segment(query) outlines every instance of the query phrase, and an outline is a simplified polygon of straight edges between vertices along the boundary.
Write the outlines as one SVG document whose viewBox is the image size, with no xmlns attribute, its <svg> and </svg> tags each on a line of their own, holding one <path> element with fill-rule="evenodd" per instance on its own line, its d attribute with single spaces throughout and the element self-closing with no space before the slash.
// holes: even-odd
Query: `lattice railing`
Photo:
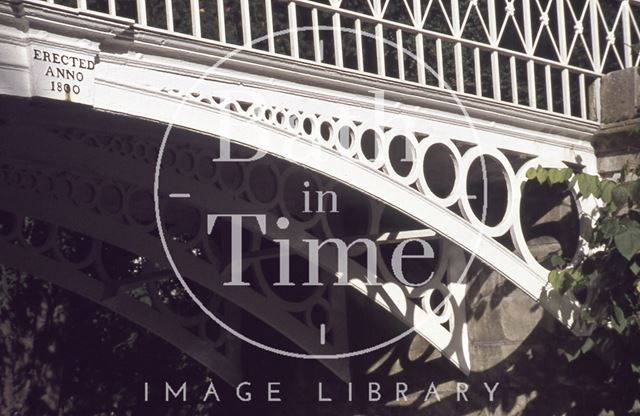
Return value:
<svg viewBox="0 0 640 416">
<path fill-rule="evenodd" d="M 583 119 L 594 119 L 594 114 L 589 110 L 588 87 L 608 71 L 637 65 L 640 59 L 637 46 L 640 42 L 640 0 L 274 0 L 76 0 L 48 0 L 57 4 L 91 10 L 135 19 L 139 24 L 266 52 L 400 80 L 414 85 L 453 90 L 459 94 L 471 95 Z"/>
</svg>

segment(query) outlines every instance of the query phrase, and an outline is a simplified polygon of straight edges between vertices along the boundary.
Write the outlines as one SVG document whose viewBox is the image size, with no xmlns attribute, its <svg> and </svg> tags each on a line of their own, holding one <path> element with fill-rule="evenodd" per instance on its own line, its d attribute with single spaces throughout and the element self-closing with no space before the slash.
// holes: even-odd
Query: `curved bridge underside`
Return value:
<svg viewBox="0 0 640 416">
<path fill-rule="evenodd" d="M 330 284 L 338 273 L 337 249 L 324 250 L 320 261 L 322 286 L 300 299 L 290 300 L 290 293 L 279 291 L 269 283 L 275 281 L 273 261 L 278 255 L 268 240 L 289 238 L 293 253 L 304 260 L 303 238 L 350 240 L 367 236 L 377 241 L 377 273 L 383 286 L 371 287 L 364 284 L 366 266 L 356 252 L 348 265 L 351 285 L 420 334 L 465 373 L 470 369 L 464 308 L 464 280 L 460 281 L 468 256 L 446 240 L 434 240 L 434 234 L 405 219 L 397 223 L 399 216 L 376 201 L 354 193 L 340 184 L 270 157 L 249 167 L 233 163 L 212 171 L 210 160 L 219 152 L 218 141 L 178 132 L 183 139 L 179 146 L 169 149 L 171 160 L 163 179 L 173 186 L 202 195 L 183 204 L 163 197 L 162 209 L 165 213 L 172 253 L 182 266 L 186 277 L 208 301 L 207 308 L 227 322 L 238 306 L 258 318 L 310 354 L 343 354 L 349 351 L 343 291 Z M 241 378 L 238 339 L 231 337 L 209 338 L 209 326 L 216 326 L 185 297 L 179 302 L 164 293 L 180 288 L 166 262 L 158 237 L 153 212 L 151 168 L 155 161 L 158 137 L 146 137 L 129 129 L 114 135 L 114 116 L 108 116 L 101 127 L 110 126 L 108 130 L 89 130 L 66 126 L 38 126 L 20 121 L 3 126 L 2 180 L 0 186 L 3 228 L 2 264 L 49 280 L 119 313 L 166 339 L 234 384 Z M 252 235 L 243 255 L 245 272 L 255 281 L 254 290 L 230 291 L 221 284 L 229 280 L 228 235 L 206 235 L 206 214 L 267 212 L 268 223 L 295 210 L 292 188 L 301 186 L 302 178 L 311 178 L 316 186 L 335 190 L 347 212 L 360 219 L 355 226 L 351 218 L 337 218 L 324 215 L 290 216 L 292 224 L 286 231 L 268 228 L 265 236 L 251 223 L 245 224 Z M 433 278 L 419 290 L 398 284 L 391 272 L 390 250 L 405 238 L 421 238 L 435 241 L 436 261 L 417 272 L 419 282 L 433 273 Z M 344 380 L 349 378 L 348 360 L 322 360 L 323 364 Z M 119 268 L 111 267 L 113 251 L 128 254 L 131 261 Z M 327 324 L 327 344 L 318 344 L 318 313 Z M 241 321 L 229 324 L 243 333 Z M 96 118 L 76 111 L 93 124 Z M 436 308 L 441 299 L 446 299 L 441 310 Z M 410 237 L 401 236 L 405 229 Z"/>
<path fill-rule="evenodd" d="M 49 123 L 61 127 L 27 134 L 29 124 L 3 126 L 7 137 L 20 136 L 21 140 L 4 140 L 3 152 L 8 158 L 3 206 L 18 224 L 25 217 L 95 237 L 97 246 L 106 243 L 161 263 L 165 257 L 158 243 L 154 220 L 139 213 L 152 210 L 153 171 L 167 123 L 173 126 L 162 153 L 163 172 L 160 177 L 160 196 L 169 211 L 194 210 L 197 224 L 174 223 L 173 238 L 187 276 L 208 291 L 245 308 L 311 353 L 340 353 L 345 349 L 345 329 L 336 323 L 330 342 L 320 347 L 307 339 L 318 330 L 306 312 L 318 302 L 339 321 L 343 301 L 328 293 L 316 294 L 303 306 L 283 302 L 280 309 L 269 308 L 269 291 L 262 291 L 248 300 L 219 290 L 229 270 L 219 251 L 203 240 L 206 212 L 214 205 L 221 213 L 268 211 L 271 220 L 291 213 L 283 194 L 301 192 L 300 183 L 287 190 L 297 168 L 316 172 L 318 189 L 343 186 L 347 196 L 354 189 L 367 197 L 368 224 L 356 233 L 334 229 L 325 219 L 297 219 L 287 231 L 268 230 L 263 240 L 254 228 L 249 266 L 261 281 L 259 263 L 273 254 L 263 247 L 265 240 L 309 235 L 319 238 L 373 236 L 377 240 L 401 241 L 384 233 L 405 230 L 381 227 L 384 210 L 401 212 L 423 238 L 438 239 L 441 254 L 431 284 L 419 289 L 394 283 L 388 266 L 381 262 L 377 272 L 386 283 L 376 292 L 363 285 L 364 266 L 354 259 L 349 260 L 350 284 L 419 332 L 464 372 L 470 370 L 463 305 L 465 262 L 477 258 L 515 284 L 567 326 L 576 328 L 577 302 L 557 295 L 547 284 L 547 272 L 530 253 L 521 221 L 523 189 L 527 170 L 534 166 L 571 167 L 595 174 L 595 157 L 587 139 L 591 125 L 531 124 L 530 128 L 514 127 L 505 116 L 495 122 L 466 111 L 464 103 L 451 97 L 444 108 L 397 94 L 386 98 L 379 90 L 367 95 L 356 77 L 331 76 L 321 87 L 291 70 L 275 79 L 263 62 L 198 56 L 188 63 L 176 59 L 176 52 L 128 35 L 121 22 L 100 22 L 90 30 L 82 26 L 71 35 L 59 26 L 43 24 L 36 19 L 18 18 L 2 30 L 0 74 L 11 82 L 0 86 L 0 94 L 74 101 L 87 107 L 68 106 L 78 118 L 89 109 L 158 122 L 160 126 L 142 140 L 139 135 L 104 135 L 115 126 L 102 125 L 102 134 L 86 134 L 88 120 L 59 120 Z M 76 96 L 44 89 L 38 77 L 45 68 L 33 60 L 35 50 L 45 48 L 75 55 L 95 63 Z M 133 306 L 114 306 L 132 302 L 114 283 L 97 285 L 88 281 L 75 290 L 126 315 Z M 19 248 L 32 251 L 17 225 L 5 238 L 7 261 L 32 272 Z M 223 377 L 233 383 L 234 356 L 226 356 L 222 354 L 190 351 L 200 362 L 221 362 L 227 368 Z M 224 154 L 230 142 L 268 154 L 261 159 L 253 152 L 239 151 L 240 156 L 255 161 L 211 162 Z M 436 292 L 452 295 L 442 315 L 430 309 L 430 297 Z M 186 206 L 174 205 L 166 198 L 170 192 L 188 192 L 194 195 Z M 322 260 L 326 280 L 337 274 L 335 253 Z M 214 263 L 221 279 L 197 280 L 204 269 Z M 345 379 L 349 371 L 336 361 L 323 363 Z M 61 260 L 53 245 L 36 251 L 49 259 Z M 93 254 L 81 261 L 81 266 L 64 264 L 82 271 L 100 257 Z M 65 208 L 45 210 L 41 201 L 49 199 Z M 163 277 L 167 270 L 152 268 L 143 273 Z M 174 335 L 159 334 L 177 345 L 179 324 Z M 113 219 L 113 224 L 98 226 L 98 216 Z M 58 265 L 32 271 L 48 275 Z M 578 206 L 580 213 L 588 216 L 591 206 Z M 192 138 L 181 128 L 201 133 Z M 161 304 L 151 296 L 153 312 Z M 40 189 L 38 178 L 52 186 Z M 342 88 L 331 88 L 330 81 L 338 81 Z M 302 256 L 301 246 L 291 248 Z M 113 296 L 97 295 L 102 290 Z"/>
</svg>

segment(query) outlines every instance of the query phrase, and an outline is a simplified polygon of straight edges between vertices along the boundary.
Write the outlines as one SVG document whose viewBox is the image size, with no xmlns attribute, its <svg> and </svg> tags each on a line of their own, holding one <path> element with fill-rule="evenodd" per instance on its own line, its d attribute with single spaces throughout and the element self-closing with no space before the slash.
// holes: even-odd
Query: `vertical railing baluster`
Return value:
<svg viewBox="0 0 640 416">
<path fill-rule="evenodd" d="M 584 120 L 588 118 L 587 114 L 586 95 L 585 74 L 580 74 L 578 80 L 579 78 L 579 86 L 580 106 L 581 116 Z"/>
<path fill-rule="evenodd" d="M 591 39 L 592 57 L 594 62 L 594 66 L 593 70 L 597 73 L 602 73 L 600 43 L 600 28 L 599 13 L 598 9 L 599 7 L 598 0 L 589 0 L 589 7 L 591 30 Z"/>
<path fill-rule="evenodd" d="M 166 20 L 167 30 L 171 32 L 175 31 L 174 30 L 173 11 L 172 4 L 172 0 L 165 0 L 165 8 Z"/>
<path fill-rule="evenodd" d="M 510 66 L 511 89 L 512 91 L 512 101 L 515 105 L 519 103 L 518 92 L 517 69 L 517 64 L 515 56 L 511 56 L 509 60 Z"/>
<path fill-rule="evenodd" d="M 397 28 L 396 33 L 396 44 L 398 64 L 398 72 L 400 80 L 405 80 L 404 65 L 404 58 L 403 37 L 402 30 Z"/>
<path fill-rule="evenodd" d="M 599 19 L 598 0 L 589 0 L 589 7 L 591 30 L 591 38 L 592 56 L 594 68 L 592 69 L 597 73 L 601 73 L 602 71 L 600 48 Z M 596 121 L 600 121 L 600 78 L 598 78 L 593 82 L 592 91 L 594 95 L 594 109 Z"/>
<path fill-rule="evenodd" d="M 563 111 L 565 115 L 571 115 L 571 105 L 570 82 L 569 73 L 568 69 L 563 69 L 561 73 L 562 91 Z"/>
<path fill-rule="evenodd" d="M 476 95 L 482 97 L 482 75 L 480 55 L 480 49 L 476 46 L 473 51 L 474 61 L 474 71 L 475 79 Z"/>
<path fill-rule="evenodd" d="M 418 80 L 419 84 L 426 85 L 426 73 L 424 51 L 424 41 L 422 33 L 415 35 L 416 47 L 417 72 Z"/>
<path fill-rule="evenodd" d="M 192 31 L 193 35 L 197 37 L 201 37 L 201 30 L 200 13 L 200 9 L 199 0 L 190 0 L 191 10 L 191 15 Z"/>
<path fill-rule="evenodd" d="M 339 67 L 343 67 L 343 57 L 342 40 L 341 17 L 339 12 L 335 12 L 332 17 L 332 22 L 334 42 L 334 50 L 335 64 Z"/>
<path fill-rule="evenodd" d="M 438 81 L 438 85 L 441 89 L 445 87 L 444 71 L 443 65 L 442 46 L 442 39 L 436 39 L 436 57 L 437 65 Z"/>
<path fill-rule="evenodd" d="M 250 48 L 252 45 L 251 22 L 249 3 L 249 0 L 240 0 L 241 12 L 241 19 L 243 39 L 243 43 L 245 47 Z"/>
<path fill-rule="evenodd" d="M 385 76 L 386 72 L 385 66 L 384 43 L 384 29 L 381 23 L 376 23 L 375 25 L 374 34 L 376 47 L 377 69 L 377 73 L 382 76 Z M 373 6 L 373 13 L 374 17 L 378 18 L 382 18 L 382 4 L 381 0 L 373 0 L 372 4 Z"/>
<path fill-rule="evenodd" d="M 357 66 L 358 70 L 362 72 L 364 71 L 364 58 L 363 54 L 362 35 L 361 20 L 356 18 L 355 23 L 355 33 Z"/>
<path fill-rule="evenodd" d="M 557 25 L 558 35 L 557 40 L 560 56 L 560 63 L 565 67 L 568 63 L 565 17 L 565 0 L 555 0 L 556 6 Z M 561 71 L 562 97 L 563 105 L 563 111 L 565 115 L 571 115 L 570 84 L 568 68 L 563 68 Z"/>
<path fill-rule="evenodd" d="M 424 50 L 424 39 L 422 33 L 415 34 L 416 54 L 416 59 L 417 63 L 416 67 L 418 80 L 418 83 L 422 85 L 426 85 L 426 74 Z M 422 18 L 423 10 L 421 4 L 421 0 L 413 0 L 413 26 L 416 28 L 422 27 Z"/>
<path fill-rule="evenodd" d="M 137 23 L 141 25 L 147 25 L 147 21 L 146 4 L 145 0 L 136 0 L 137 10 L 137 15 L 138 19 Z"/>
<path fill-rule="evenodd" d="M 490 55 L 491 63 L 493 98 L 499 101 L 501 100 L 501 86 L 500 77 L 499 56 L 497 51 L 492 51 Z M 487 0 L 488 15 L 489 21 L 489 32 L 491 45 L 494 47 L 498 46 L 497 38 L 498 34 L 496 18 L 495 0 Z"/>
<path fill-rule="evenodd" d="M 289 31 L 290 39 L 290 56 L 294 58 L 299 58 L 298 34 L 297 17 L 296 3 L 292 2 L 288 6 Z"/>
<path fill-rule="evenodd" d="M 524 37 L 527 56 L 534 56 L 532 28 L 532 21 L 530 0 L 522 0 L 522 12 L 524 27 Z M 537 100 L 535 74 L 535 64 L 534 60 L 530 59 L 526 61 L 527 81 L 527 85 L 528 103 L 530 107 L 537 108 Z"/>
<path fill-rule="evenodd" d="M 117 15 L 116 14 L 116 5 L 115 0 L 108 0 L 108 13 L 113 16 Z M 49 1 L 53 4 L 53 0 Z"/>
<path fill-rule="evenodd" d="M 626 68 L 633 67 L 632 50 L 631 29 L 630 16 L 631 12 L 631 8 L 629 0 L 624 0 L 620 7 L 622 8 L 621 15 L 622 24 L 623 40 L 623 48 L 624 64 Z"/>
<path fill-rule="evenodd" d="M 81 10 L 87 10 L 87 0 L 77 0 L 77 7 Z"/>
<path fill-rule="evenodd" d="M 314 46 L 314 57 L 316 62 L 322 62 L 323 58 L 323 51 L 321 50 L 321 46 L 319 30 L 318 13 L 317 9 L 313 8 L 311 13 L 312 17 L 312 26 Z"/>
<path fill-rule="evenodd" d="M 267 32 L 267 38 L 268 48 L 269 52 L 275 52 L 275 45 L 273 25 L 273 13 L 272 4 L 271 0 L 265 0 L 265 9 Z"/>
<path fill-rule="evenodd" d="M 217 6 L 218 23 L 219 35 L 220 42 L 226 43 L 226 36 L 225 17 L 224 4 L 224 0 L 216 0 Z"/>
<path fill-rule="evenodd" d="M 377 23 L 375 27 L 376 54 L 377 58 L 377 71 L 379 75 L 384 76 L 386 75 L 385 62 L 384 42 L 383 33 L 383 27 L 381 23 Z"/>
<path fill-rule="evenodd" d="M 464 71 L 462 51 L 462 45 L 459 41 L 454 44 L 454 61 L 456 81 L 456 91 L 463 93 L 464 91 Z M 450 0 L 451 4 L 451 21 L 454 33 L 451 34 L 459 40 L 462 36 L 462 31 L 460 25 L 460 17 L 458 0 Z"/>
<path fill-rule="evenodd" d="M 547 110 L 549 111 L 553 111 L 553 93 L 552 88 L 551 69 L 550 65 L 545 65 L 545 86 L 546 92 Z"/>
<path fill-rule="evenodd" d="M 456 43 L 454 46 L 455 74 L 456 72 L 456 88 L 457 92 L 464 93 L 464 69 L 462 53 L 462 46 L 460 43 Z"/>
</svg>

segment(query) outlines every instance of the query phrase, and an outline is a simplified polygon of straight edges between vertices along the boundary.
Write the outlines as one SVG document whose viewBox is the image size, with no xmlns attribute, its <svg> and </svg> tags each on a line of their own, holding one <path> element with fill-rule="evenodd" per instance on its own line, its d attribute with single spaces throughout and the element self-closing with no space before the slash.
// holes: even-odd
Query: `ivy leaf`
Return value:
<svg viewBox="0 0 640 416">
<path fill-rule="evenodd" d="M 581 193 L 586 197 L 588 196 L 587 191 L 588 185 L 587 181 L 588 179 L 586 175 L 587 174 L 578 174 L 577 177 L 578 188 Z"/>
<path fill-rule="evenodd" d="M 531 180 L 537 177 L 537 169 L 535 168 L 529 168 L 526 173 L 526 175 L 527 179 Z"/>
<path fill-rule="evenodd" d="M 586 339 L 580 350 L 584 355 L 594 347 L 595 343 L 591 337 L 590 337 Z"/>
<path fill-rule="evenodd" d="M 595 196 L 596 197 L 600 197 L 600 192 L 599 181 L 598 177 L 597 177 L 593 175 L 586 175 L 588 176 L 588 180 L 589 192 Z"/>
<path fill-rule="evenodd" d="M 547 180 L 548 174 L 547 170 L 543 168 L 539 168 L 537 171 L 537 176 L 536 174 L 537 181 L 541 184 L 542 184 Z"/>
<path fill-rule="evenodd" d="M 640 275 L 640 264 L 637 263 L 639 262 L 633 262 L 629 268 L 634 275 L 636 276 Z"/>
<path fill-rule="evenodd" d="M 595 176 L 583 173 L 578 175 L 578 186 L 580 191 L 584 197 L 589 197 L 589 196 L 598 192 L 598 180 Z"/>
<path fill-rule="evenodd" d="M 578 272 L 579 276 L 574 276 L 575 271 L 559 270 L 553 270 L 549 273 L 548 280 L 552 287 L 556 290 L 561 294 L 565 293 L 571 288 L 573 283 L 578 280 L 583 276 Z"/>
<path fill-rule="evenodd" d="M 550 169 L 548 173 L 548 177 L 550 184 L 554 184 L 559 183 L 563 181 L 563 174 L 561 170 L 557 169 L 553 168 L 555 169 Z"/>
<path fill-rule="evenodd" d="M 575 268 L 570 270 L 569 274 L 573 283 L 575 283 L 579 282 L 583 280 L 584 276 L 579 268 Z"/>
<path fill-rule="evenodd" d="M 554 254 L 551 258 L 550 260 L 552 265 L 554 268 L 563 267 L 566 263 L 565 259 L 562 257 L 556 254 Z"/>
<path fill-rule="evenodd" d="M 627 326 L 627 320 L 623 311 L 615 302 L 613 306 L 614 311 L 615 323 L 614 327 L 618 333 L 622 333 Z"/>
<path fill-rule="evenodd" d="M 604 202 L 608 204 L 612 201 L 612 194 L 613 190 L 615 187 L 615 183 L 611 181 L 607 180 L 600 183 L 600 190 L 601 198 Z"/>
<path fill-rule="evenodd" d="M 624 216 L 625 217 L 621 217 L 620 222 L 620 224 L 626 228 L 640 228 L 640 224 L 632 218 Z"/>
<path fill-rule="evenodd" d="M 631 259 L 640 249 L 640 229 L 635 227 L 630 227 L 625 229 L 619 233 L 614 237 L 614 241 L 617 249 L 627 260 L 631 260 Z"/>
<path fill-rule="evenodd" d="M 573 173 L 572 169 L 568 168 L 563 168 L 561 171 L 562 177 L 562 181 L 565 182 L 567 181 L 572 177 Z"/>
<path fill-rule="evenodd" d="M 548 280 L 551 285 L 554 289 L 559 291 L 559 290 L 561 286 L 561 276 L 558 270 L 552 270 L 549 274 Z"/>
<path fill-rule="evenodd" d="M 634 373 L 640 374 L 640 365 L 637 365 L 633 363 L 631 363 L 631 368 Z"/>
<path fill-rule="evenodd" d="M 612 193 L 612 199 L 616 206 L 620 208 L 624 206 L 627 202 L 629 197 L 629 195 L 625 186 L 621 185 L 616 185 L 613 190 Z"/>
<path fill-rule="evenodd" d="M 604 238 L 611 238 L 615 236 L 619 232 L 620 228 L 618 222 L 616 218 L 606 218 L 601 222 L 600 230 Z"/>
</svg>

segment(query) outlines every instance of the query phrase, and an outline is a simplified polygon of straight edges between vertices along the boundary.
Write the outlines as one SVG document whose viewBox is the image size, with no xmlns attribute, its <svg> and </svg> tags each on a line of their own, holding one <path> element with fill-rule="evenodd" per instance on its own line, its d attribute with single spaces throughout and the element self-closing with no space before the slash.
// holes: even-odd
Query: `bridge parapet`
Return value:
<svg viewBox="0 0 640 416">
<path fill-rule="evenodd" d="M 640 56 L 634 46 L 640 42 L 639 9 L 637 0 L 626 0 L 610 5 L 601 0 L 457 0 L 446 3 L 432 0 L 378 0 L 366 1 L 328 0 L 270 0 L 258 1 L 190 0 L 185 2 L 152 0 L 121 1 L 51 0 L 47 4 L 74 7 L 76 12 L 93 19 L 100 15 L 103 19 L 126 18 L 132 26 L 164 37 L 202 40 L 203 44 L 227 46 L 257 53 L 265 58 L 286 57 L 288 61 L 308 63 L 377 79 L 396 80 L 405 85 L 433 90 L 450 91 L 465 97 L 479 97 L 484 101 L 506 103 L 545 114 L 558 113 L 568 118 L 587 120 L 598 115 L 589 114 L 590 100 L 598 101 L 598 93 L 589 98 L 588 87 L 594 83 L 597 92 L 600 77 L 606 72 L 638 65 Z"/>
</svg>

